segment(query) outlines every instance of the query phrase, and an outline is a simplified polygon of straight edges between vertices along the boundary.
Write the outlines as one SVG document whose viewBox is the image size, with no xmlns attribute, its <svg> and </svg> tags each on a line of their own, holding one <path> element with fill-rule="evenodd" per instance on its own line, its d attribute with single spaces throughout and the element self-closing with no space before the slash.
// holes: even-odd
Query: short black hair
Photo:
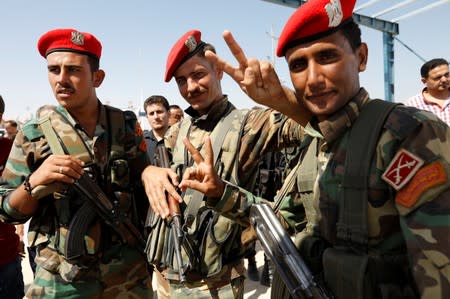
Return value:
<svg viewBox="0 0 450 299">
<path fill-rule="evenodd" d="M 423 78 L 428 78 L 429 72 L 433 69 L 441 65 L 449 65 L 449 63 L 446 59 L 440 58 L 435 58 L 424 63 L 421 68 L 420 71 L 422 79 Z"/>
<path fill-rule="evenodd" d="M 216 50 L 214 46 L 213 45 L 208 43 L 204 43 L 201 47 L 202 47 L 197 53 L 196 55 L 203 58 L 205 57 L 205 52 L 209 50 L 210 51 L 216 54 Z"/>
<path fill-rule="evenodd" d="M 340 27 L 340 32 L 343 32 L 342 33 L 348 41 L 353 51 L 357 51 L 355 50 L 362 44 L 361 35 L 361 30 L 358 24 L 352 19 L 351 20 L 342 25 L 341 29 Z"/>
<path fill-rule="evenodd" d="M 147 112 L 146 110 L 147 106 L 154 104 L 160 104 L 167 110 L 165 111 L 169 111 L 169 103 L 167 99 L 163 96 L 161 95 L 153 95 L 149 97 L 144 101 L 144 111 Z"/>
<path fill-rule="evenodd" d="M 87 55 L 88 59 L 88 63 L 90 66 L 92 72 L 95 72 L 99 70 L 100 66 L 100 64 L 99 59 L 91 55 Z"/>
</svg>

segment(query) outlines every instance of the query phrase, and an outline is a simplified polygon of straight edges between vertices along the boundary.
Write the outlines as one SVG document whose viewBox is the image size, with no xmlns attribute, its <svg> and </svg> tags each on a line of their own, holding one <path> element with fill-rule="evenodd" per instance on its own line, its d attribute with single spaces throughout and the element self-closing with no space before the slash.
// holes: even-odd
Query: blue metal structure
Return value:
<svg viewBox="0 0 450 299">
<path fill-rule="evenodd" d="M 392 102 L 394 98 L 394 37 L 399 34 L 399 27 L 398 23 L 388 21 L 355 13 L 353 17 L 356 23 L 374 29 L 381 31 L 383 34 L 384 68 L 385 94 L 385 100 Z M 301 0 L 262 0 L 264 1 L 296 8 L 305 3 L 307 1 Z"/>
</svg>

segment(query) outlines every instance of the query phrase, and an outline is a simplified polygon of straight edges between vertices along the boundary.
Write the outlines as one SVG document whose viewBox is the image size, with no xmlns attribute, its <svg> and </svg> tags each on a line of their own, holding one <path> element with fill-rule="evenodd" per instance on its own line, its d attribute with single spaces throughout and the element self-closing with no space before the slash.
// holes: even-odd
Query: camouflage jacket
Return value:
<svg viewBox="0 0 450 299">
<path fill-rule="evenodd" d="M 292 121 L 285 121 L 285 117 L 273 110 L 254 109 L 250 110 L 240 110 L 245 116 L 242 121 L 233 123 L 223 142 L 219 158 L 220 174 L 225 180 L 233 180 L 241 186 L 248 188 L 252 188 L 254 184 L 259 161 L 265 153 L 298 143 L 302 138 L 303 133 L 299 125 Z M 241 233 L 242 227 L 225 217 L 216 216 L 210 235 L 214 237 L 208 237 L 204 245 L 206 249 L 201 262 L 204 266 L 203 274 L 210 277 L 221 270 L 221 265 L 238 260 L 242 257 L 246 248 L 241 242 Z M 206 136 L 210 135 L 219 122 L 235 108 L 225 96 L 221 101 L 213 106 L 207 115 L 200 116 L 190 107 L 186 112 L 192 117 L 184 120 L 177 126 L 171 127 L 165 137 L 167 146 L 173 150 L 174 163 L 181 156 L 185 167 L 190 166 L 192 162 L 181 140 L 183 136 L 179 136 L 182 126 L 189 126 L 187 133 L 189 140 L 195 147 L 200 148 L 203 144 Z M 235 156 L 239 158 L 235 164 Z M 213 200 L 207 197 L 206 201 Z"/>
<path fill-rule="evenodd" d="M 141 184 L 140 176 L 143 169 L 148 163 L 145 144 L 142 137 L 142 132 L 136 118 L 132 112 L 124 112 L 112 107 L 105 106 L 99 103 L 100 111 L 99 118 L 93 138 L 89 137 L 64 108 L 60 107 L 55 108 L 68 119 L 89 149 L 89 154 L 94 162 L 94 166 L 90 165 L 89 171 L 105 193 L 112 197 L 120 193 L 120 199 L 113 204 L 119 204 L 123 212 L 128 214 L 132 221 L 138 228 L 143 230 L 143 225 L 148 207 L 148 202 Z M 1 190 L 0 205 L 0 219 L 6 222 L 17 223 L 25 223 L 31 216 L 22 215 L 8 206 L 8 194 L 23 183 L 25 177 L 39 167 L 43 161 L 51 154 L 50 148 L 37 120 L 30 120 L 17 135 L 3 175 L 9 186 Z M 40 199 L 40 206 L 31 219 L 28 236 L 29 243 L 40 248 L 46 247 L 63 256 L 65 239 L 72 218 L 84 201 L 78 195 L 73 188 L 69 188 L 65 197 L 59 191 Z M 111 229 L 98 219 L 87 232 L 85 238 L 87 253 L 93 257 L 110 246 L 120 243 L 119 238 Z M 61 132 L 56 124 L 56 128 L 69 151 L 75 147 L 79 147 L 79 144 L 72 144 L 70 136 L 75 131 L 67 132 Z M 65 264 L 66 269 L 72 267 Z M 112 125 L 113 122 L 122 125 Z"/>
<path fill-rule="evenodd" d="M 423 298 L 448 298 L 450 286 L 450 190 L 450 128 L 432 114 L 412 107 L 398 106 L 389 114 L 377 143 L 374 155 L 369 169 L 367 206 L 368 242 L 367 254 L 375 256 L 388 256 L 395 253 L 407 255 L 416 288 Z M 352 244 L 342 245 L 337 238 L 336 226 L 338 219 L 340 203 L 337 198 L 343 178 L 349 128 L 357 119 L 361 109 L 369 100 L 367 92 L 362 88 L 358 95 L 327 120 L 320 122 L 313 121 L 305 128 L 306 134 L 319 138 L 318 156 L 318 176 L 312 191 L 312 202 L 293 200 L 296 194 L 301 194 L 298 180 L 280 207 L 288 212 L 304 203 L 308 224 L 299 236 L 303 240 L 308 235 L 320 236 L 332 245 L 350 248 Z M 215 203 L 215 208 L 227 216 L 245 223 L 250 205 L 254 203 L 267 202 L 229 183 L 226 187 L 222 199 Z M 381 276 L 390 273 L 384 272 Z"/>
</svg>

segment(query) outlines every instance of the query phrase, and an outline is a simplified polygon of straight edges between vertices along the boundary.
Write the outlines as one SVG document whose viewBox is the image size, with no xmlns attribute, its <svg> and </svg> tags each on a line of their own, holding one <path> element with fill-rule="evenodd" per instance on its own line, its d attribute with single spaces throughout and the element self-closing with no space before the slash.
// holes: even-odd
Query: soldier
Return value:
<svg viewBox="0 0 450 299">
<path fill-rule="evenodd" d="M 193 30 L 185 33 L 175 44 L 168 55 L 165 78 L 166 83 L 174 77 L 180 93 L 190 105 L 186 112 L 191 118 L 186 118 L 178 125 L 172 126 L 166 135 L 166 144 L 172 152 L 173 161 L 172 170 L 148 166 L 142 176 L 152 209 L 158 215 L 167 218 L 170 214 L 165 193 L 179 201 L 186 231 L 182 252 L 184 264 L 189 264 L 185 284 L 181 283 L 181 276 L 177 262 L 173 260 L 173 250 L 168 241 L 165 255 L 161 257 L 149 256 L 149 260 L 161 269 L 166 278 L 170 280 L 170 295 L 174 298 L 243 298 L 245 268 L 242 259 L 247 247 L 241 240 L 241 226 L 227 218 L 221 216 L 205 206 L 205 200 L 201 194 L 186 192 L 182 198 L 176 191 L 179 176 L 193 164 L 183 144 L 183 138 L 188 137 L 198 149 L 203 146 L 205 138 L 210 136 L 220 154 L 216 159 L 221 177 L 248 188 L 253 186 L 259 160 L 264 153 L 295 144 L 302 136 L 297 135 L 301 128 L 293 121 L 284 121 L 285 117 L 273 110 L 256 109 L 249 111 L 236 109 L 228 100 L 221 87 L 222 71 L 204 57 L 205 51 L 215 51 L 213 46 L 201 40 L 201 31 Z M 159 237 L 150 236 L 147 247 L 151 250 L 161 244 L 159 240 L 170 240 L 167 233 Z M 280 96 L 285 96 L 284 89 L 279 89 Z M 278 135 L 283 136 L 277 143 Z"/>
<path fill-rule="evenodd" d="M 183 120 L 184 116 L 184 113 L 182 109 L 178 105 L 174 104 L 173 104 L 169 106 L 169 114 L 170 112 L 169 121 L 169 126 L 171 126 Z"/>
<path fill-rule="evenodd" d="M 321 0 L 310 0 L 294 13 L 285 26 L 278 43 L 277 54 L 286 58 L 298 102 L 304 104 L 313 115 L 305 129 L 306 136 L 311 142 L 295 173 L 296 182 L 292 188 L 300 197 L 306 213 L 307 223 L 296 239 L 301 253 L 312 269 L 312 262 L 316 262 L 316 273 L 321 276 L 336 298 L 448 298 L 450 294 L 450 211 L 449 207 L 450 189 L 450 129 L 433 114 L 415 108 L 398 105 L 382 120 L 380 134 L 373 137 L 369 134 L 372 125 L 357 126 L 374 113 L 376 107 L 387 107 L 385 102 L 370 99 L 366 90 L 359 85 L 359 73 L 365 70 L 368 56 L 367 44 L 361 42 L 361 31 L 352 18 L 355 1 Z M 182 190 L 193 188 L 204 192 L 208 199 L 207 203 L 227 216 L 245 223 L 251 204 L 265 201 L 230 183 L 221 181 L 213 170 L 210 150 L 204 157 L 186 142 L 197 166 L 185 174 L 179 186 Z M 236 80 L 259 104 L 276 105 L 269 97 L 259 97 L 279 82 L 271 65 L 267 62 L 251 64 L 230 34 L 226 32 L 224 36 L 232 52 L 240 64 L 240 68 L 234 68 L 214 54 L 208 52 L 207 56 Z M 348 176 L 356 169 L 347 169 L 346 162 L 354 148 L 373 141 L 373 156 L 361 160 L 355 168 L 366 167 L 368 172 L 362 176 Z M 297 120 L 301 116 L 291 112 L 297 104 L 286 101 L 284 109 L 278 109 Z M 318 247 L 309 245 L 324 245 L 326 249 L 315 256 L 313 250 Z M 282 297 L 282 290 L 273 288 L 278 298 Z M 282 208 L 289 210 L 288 202 L 283 202 Z"/>
<path fill-rule="evenodd" d="M 4 122 L 4 126 L 6 133 L 6 137 L 12 140 L 14 140 L 15 137 L 18 131 L 18 123 L 14 120 L 7 120 Z"/>
<path fill-rule="evenodd" d="M 139 178 L 142 170 L 148 163 L 142 132 L 132 112 L 126 112 L 102 104 L 96 96 L 96 88 L 102 84 L 105 74 L 99 67 L 101 44 L 92 34 L 71 29 L 56 29 L 43 34 L 38 42 L 39 53 L 46 59 L 49 82 L 59 106 L 38 121 L 32 120 L 23 126 L 17 135 L 3 175 L 11 188 L 0 199 L 0 216 L 3 221 L 22 224 L 31 218 L 28 236 L 32 246 L 37 248 L 37 269 L 34 281 L 25 295 L 30 298 L 54 297 L 81 298 L 152 298 L 152 290 L 143 250 L 138 241 L 138 237 L 125 239 L 126 234 L 120 230 L 120 224 L 125 223 L 139 231 L 143 232 L 143 224 L 148 206 Z M 106 200 L 113 208 L 100 215 L 87 200 L 90 192 L 82 192 L 80 177 L 89 179 L 96 183 L 107 196 Z M 55 154 L 58 145 L 70 154 Z M 95 200 L 100 201 L 100 194 L 96 192 Z M 113 215 L 106 220 L 107 215 Z"/>
</svg>

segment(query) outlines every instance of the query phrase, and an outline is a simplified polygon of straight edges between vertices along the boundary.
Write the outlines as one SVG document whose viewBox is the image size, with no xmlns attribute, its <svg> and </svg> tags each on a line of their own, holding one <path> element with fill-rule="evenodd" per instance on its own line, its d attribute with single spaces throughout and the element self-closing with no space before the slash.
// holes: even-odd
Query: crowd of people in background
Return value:
<svg viewBox="0 0 450 299">
<path fill-rule="evenodd" d="M 102 45 L 93 34 L 72 29 L 56 29 L 44 33 L 38 41 L 38 51 L 45 60 L 50 85 L 57 103 L 39 107 L 34 118 L 23 124 L 2 118 L 8 99 L 0 98 L 0 222 L 0 298 L 91 297 L 117 298 L 121 297 L 152 298 L 155 291 L 158 298 L 243 298 L 246 277 L 267 287 L 280 278 L 270 260 L 265 255 L 263 271 L 259 274 L 255 259 L 256 238 L 249 224 L 249 208 L 254 204 L 277 205 L 276 213 L 314 273 L 321 276 L 335 298 L 445 298 L 449 297 L 450 265 L 450 177 L 450 80 L 448 59 L 438 58 L 429 60 L 420 68 L 420 80 L 426 86 L 416 95 L 403 101 L 405 105 L 380 105 L 359 83 L 359 73 L 366 69 L 368 49 L 352 16 L 355 1 L 311 0 L 299 8 L 288 21 L 279 41 L 276 55 L 286 58 L 294 90 L 282 86 L 270 62 L 249 59 L 230 32 L 224 32 L 224 39 L 240 66 L 234 67 L 220 57 L 214 46 L 203 39 L 200 30 L 190 30 L 177 39 L 168 54 L 164 82 L 174 81 L 188 108 L 183 109 L 161 95 L 151 95 L 144 101 L 143 108 L 150 130 L 142 130 L 136 114 L 103 104 L 95 93 L 106 76 L 100 65 Z M 237 109 L 222 88 L 221 79 L 228 74 L 257 105 L 251 109 Z M 35 279 L 25 294 L 21 263 L 26 250 Z M 177 216 L 185 218 L 182 249 L 176 247 L 176 232 L 171 229 Z M 377 118 L 377 131 L 370 143 L 370 113 Z M 366 152 L 377 154 L 367 157 L 353 149 L 354 145 L 368 143 Z M 91 193 L 107 200 L 99 205 L 86 199 Z M 320 238 L 320 262 L 310 252 Z M 351 160 L 346 155 L 365 157 L 350 169 Z M 165 152 L 169 155 L 171 167 L 160 165 Z M 279 298 L 287 298 L 290 290 L 274 290 Z M 156 281 L 157 290 L 152 289 L 152 279 Z"/>
</svg>

